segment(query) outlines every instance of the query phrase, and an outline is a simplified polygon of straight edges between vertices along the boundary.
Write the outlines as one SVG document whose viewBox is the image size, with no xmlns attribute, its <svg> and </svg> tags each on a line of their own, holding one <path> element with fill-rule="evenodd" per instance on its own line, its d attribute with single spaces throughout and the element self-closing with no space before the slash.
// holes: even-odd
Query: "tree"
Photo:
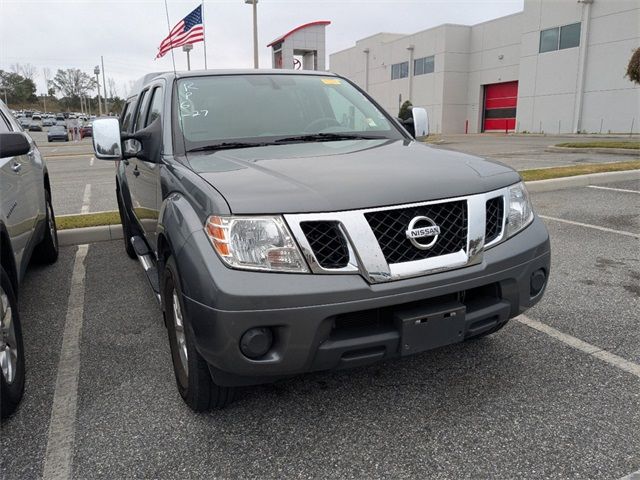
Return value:
<svg viewBox="0 0 640 480">
<path fill-rule="evenodd" d="M 76 103 L 81 95 L 86 96 L 88 92 L 95 88 L 95 80 L 87 74 L 79 69 L 72 69 L 63 70 L 59 69 L 51 82 L 51 86 L 64 97 L 70 101 Z"/>
<path fill-rule="evenodd" d="M 124 100 L 117 96 L 110 98 L 110 108 L 111 112 L 118 114 L 121 112 L 124 106 Z"/>
<path fill-rule="evenodd" d="M 37 71 L 36 67 L 29 63 L 25 64 L 16 63 L 11 65 L 11 70 L 15 73 L 29 80 L 34 81 L 37 76 Z"/>
<path fill-rule="evenodd" d="M 36 90 L 35 82 L 17 73 L 0 70 L 0 89 L 6 92 L 7 101 L 10 103 L 21 103 L 32 102 L 38 100 L 35 94 Z"/>
<path fill-rule="evenodd" d="M 411 118 L 412 118 L 412 103 L 408 100 L 401 105 L 399 113 L 398 116 L 401 120 L 407 120 Z"/>
<path fill-rule="evenodd" d="M 631 81 L 637 84 L 640 84 L 640 47 L 635 50 L 630 59 L 628 65 L 626 75 Z"/>
<path fill-rule="evenodd" d="M 109 98 L 112 99 L 118 96 L 118 94 L 115 80 L 111 77 L 110 76 L 107 80 L 108 88 Z"/>
<path fill-rule="evenodd" d="M 52 88 L 50 84 L 51 72 L 49 68 L 45 67 L 41 70 L 43 70 L 43 76 L 45 83 L 45 91 L 48 96 L 52 94 L 51 93 Z"/>
</svg>

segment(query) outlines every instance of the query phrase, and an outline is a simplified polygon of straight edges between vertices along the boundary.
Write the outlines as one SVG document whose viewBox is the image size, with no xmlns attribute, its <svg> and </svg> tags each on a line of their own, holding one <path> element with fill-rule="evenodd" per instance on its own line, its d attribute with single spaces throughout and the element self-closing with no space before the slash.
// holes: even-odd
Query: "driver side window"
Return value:
<svg viewBox="0 0 640 480">
<path fill-rule="evenodd" d="M 126 132 L 130 132 L 133 114 L 134 109 L 133 108 L 134 103 L 135 105 L 136 97 L 127 102 L 124 108 L 123 115 L 121 119 L 121 127 L 122 131 Z"/>
<path fill-rule="evenodd" d="M 137 107 L 132 131 L 135 132 L 142 128 L 143 129 L 142 120 L 147 109 L 148 99 L 148 90 L 144 90 L 141 94 Z"/>
</svg>

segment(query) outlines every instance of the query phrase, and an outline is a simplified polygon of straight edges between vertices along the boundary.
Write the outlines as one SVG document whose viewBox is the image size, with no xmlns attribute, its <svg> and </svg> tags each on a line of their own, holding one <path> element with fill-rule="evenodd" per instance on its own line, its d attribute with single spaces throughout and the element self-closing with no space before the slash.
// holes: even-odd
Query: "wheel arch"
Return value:
<svg viewBox="0 0 640 480">
<path fill-rule="evenodd" d="M 0 223 L 0 264 L 7 274 L 11 282 L 14 293 L 17 299 L 19 290 L 18 285 L 18 276 L 10 238 L 5 227 L 4 223 Z"/>
</svg>

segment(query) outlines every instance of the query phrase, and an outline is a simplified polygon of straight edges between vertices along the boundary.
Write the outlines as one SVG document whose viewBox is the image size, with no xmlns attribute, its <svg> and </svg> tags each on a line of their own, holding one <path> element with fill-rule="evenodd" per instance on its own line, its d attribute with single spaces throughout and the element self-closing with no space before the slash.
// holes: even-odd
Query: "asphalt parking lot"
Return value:
<svg viewBox="0 0 640 480">
<path fill-rule="evenodd" d="M 114 193 L 115 166 L 113 162 L 99 161 L 94 158 L 93 153 L 91 138 L 86 138 L 78 142 L 47 142 L 46 132 L 31 132 L 30 134 L 37 144 L 46 161 L 51 180 L 54 205 L 57 214 L 62 215 L 117 210 L 117 205 Z"/>
<path fill-rule="evenodd" d="M 6 479 L 54 476 L 60 458 L 69 458 L 73 478 L 286 478 L 565 478 L 620 479 L 640 469 L 640 181 L 618 183 L 533 194 L 534 204 L 550 230 L 553 254 L 551 279 L 543 302 L 493 336 L 365 368 L 303 376 L 270 385 L 243 389 L 235 403 L 223 411 L 195 415 L 183 404 L 175 388 L 166 332 L 159 308 L 138 263 L 127 258 L 120 241 L 62 248 L 57 265 L 30 268 L 20 297 L 28 372 L 26 395 L 18 413 L 2 427 L 2 470 Z M 75 367 L 76 376 L 61 378 L 60 365 Z"/>
</svg>

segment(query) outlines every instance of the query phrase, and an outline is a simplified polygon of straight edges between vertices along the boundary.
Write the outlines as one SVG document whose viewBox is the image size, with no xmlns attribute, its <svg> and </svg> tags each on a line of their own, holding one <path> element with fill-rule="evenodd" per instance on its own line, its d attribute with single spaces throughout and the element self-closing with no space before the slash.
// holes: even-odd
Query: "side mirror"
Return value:
<svg viewBox="0 0 640 480">
<path fill-rule="evenodd" d="M 419 107 L 414 107 L 412 111 L 414 134 L 414 138 L 418 139 L 426 137 L 429 135 L 429 129 L 428 114 L 425 108 Z"/>
<path fill-rule="evenodd" d="M 162 150 L 162 125 L 159 117 L 157 117 L 147 126 L 143 129 L 136 132 L 132 138 L 140 142 L 141 146 L 138 152 L 136 152 L 135 157 L 146 162 L 153 163 L 160 163 L 160 153 Z"/>
<path fill-rule="evenodd" d="M 122 147 L 120 127 L 118 119 L 113 118 L 95 119 L 93 125 L 92 140 L 96 158 L 103 160 L 120 160 L 122 157 Z"/>
<path fill-rule="evenodd" d="M 19 132 L 0 133 L 0 158 L 18 156 L 27 154 L 31 150 L 31 146 L 26 136 Z"/>
</svg>

